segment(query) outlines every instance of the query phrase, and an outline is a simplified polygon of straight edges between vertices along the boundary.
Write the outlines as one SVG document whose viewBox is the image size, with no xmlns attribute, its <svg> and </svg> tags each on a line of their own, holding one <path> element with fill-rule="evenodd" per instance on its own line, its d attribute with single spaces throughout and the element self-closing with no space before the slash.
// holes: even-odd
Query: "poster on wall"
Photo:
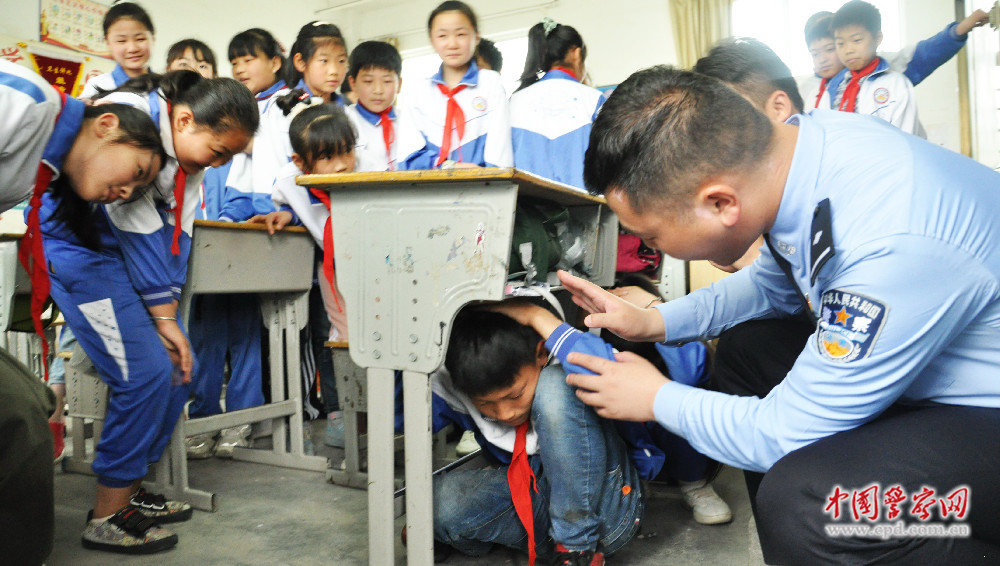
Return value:
<svg viewBox="0 0 1000 566">
<path fill-rule="evenodd" d="M 88 0 L 40 0 L 40 41 L 76 50 L 85 53 L 102 57 L 110 58 L 110 53 L 104 40 L 103 19 L 108 9 L 106 5 Z"/>
<path fill-rule="evenodd" d="M 89 79 L 100 74 L 110 72 L 115 65 L 114 61 L 99 57 L 87 56 L 71 50 L 58 48 L 35 41 L 25 40 L 0 34 L 0 59 L 22 65 L 38 73 L 51 84 L 71 96 L 78 96 Z"/>
</svg>

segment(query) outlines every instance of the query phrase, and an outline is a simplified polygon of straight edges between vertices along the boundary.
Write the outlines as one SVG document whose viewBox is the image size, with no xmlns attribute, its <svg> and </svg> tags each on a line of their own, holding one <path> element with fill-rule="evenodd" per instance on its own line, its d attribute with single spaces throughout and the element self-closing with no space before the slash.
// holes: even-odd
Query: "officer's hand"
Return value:
<svg viewBox="0 0 1000 566">
<path fill-rule="evenodd" d="M 605 418 L 643 422 L 654 420 L 653 406 L 655 397 L 661 386 L 668 381 L 649 361 L 631 352 L 616 353 L 616 361 L 575 352 L 570 354 L 567 361 L 585 368 L 597 375 L 571 374 L 567 375 L 567 384 L 577 388 L 577 395 L 584 403 L 593 407 L 598 415 Z"/>
<path fill-rule="evenodd" d="M 573 302 L 590 313 L 583 321 L 588 328 L 606 328 L 625 339 L 636 342 L 663 341 L 665 330 L 662 317 L 656 309 L 646 309 L 635 306 L 590 282 L 560 270 L 558 276 L 565 289 L 572 293 Z"/>
</svg>

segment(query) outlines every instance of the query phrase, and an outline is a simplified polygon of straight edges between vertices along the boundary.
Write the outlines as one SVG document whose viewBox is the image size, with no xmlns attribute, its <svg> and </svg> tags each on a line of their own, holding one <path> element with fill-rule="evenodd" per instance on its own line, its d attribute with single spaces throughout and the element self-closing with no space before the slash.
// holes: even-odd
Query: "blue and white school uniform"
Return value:
<svg viewBox="0 0 1000 566">
<path fill-rule="evenodd" d="M 423 137 L 412 121 L 398 114 L 393 107 L 389 109 L 387 115 L 390 121 L 391 134 L 388 146 L 383 131 L 383 116 L 372 112 L 359 103 L 345 107 L 345 112 L 353 125 L 357 136 L 355 148 L 355 172 L 399 170 L 399 156 L 409 156 L 423 149 L 425 144 Z"/>
<path fill-rule="evenodd" d="M 600 91 L 582 84 L 572 75 L 562 70 L 553 69 L 544 74 L 537 82 L 526 88 L 513 94 L 509 102 L 514 161 L 514 166 L 549 179 L 584 189 L 583 178 L 584 155 L 588 146 L 591 127 L 606 98 Z"/>
<path fill-rule="evenodd" d="M 117 64 L 111 72 L 102 74 L 94 77 L 88 80 L 80 94 L 79 98 L 84 99 L 91 99 L 102 91 L 112 91 L 119 87 L 130 79 L 130 78 L 122 67 Z"/>
<path fill-rule="evenodd" d="M 208 416 L 221 413 L 220 397 L 225 369 L 226 355 L 229 354 L 231 371 L 226 393 L 226 410 L 231 411 L 258 406 L 264 403 L 261 381 L 262 371 L 261 344 L 262 325 L 257 298 L 251 294 L 206 294 L 193 297 L 188 324 L 192 350 L 199 364 L 192 376 L 192 391 L 194 398 L 187 413 L 192 417 Z M 232 222 L 251 208 L 251 195 L 227 186 L 226 180 L 229 174 L 231 162 L 220 167 L 207 169 L 202 184 L 202 205 L 196 210 L 198 219 Z"/>
<path fill-rule="evenodd" d="M 84 246 L 68 228 L 51 217 L 58 203 L 51 193 L 44 195 L 40 212 L 45 248 L 52 283 L 51 294 L 102 379 L 110 388 L 106 421 L 93 465 L 99 484 L 114 488 L 126 487 L 146 474 L 149 464 L 159 460 L 188 397 L 189 386 L 171 384 L 174 368 L 146 308 L 175 301 L 186 272 L 187 253 L 202 173 L 186 176 L 184 217 L 187 231 L 181 236 L 183 258 L 170 255 L 173 215 L 166 210 L 173 206 L 174 173 L 178 170 L 165 103 L 155 92 L 148 96 L 116 94 L 114 102 L 130 103 L 150 113 L 160 127 L 165 149 L 169 156 L 155 182 L 132 201 L 92 206 L 100 248 L 95 251 Z"/>
<path fill-rule="evenodd" d="M 514 162 L 511 141 L 511 129 L 506 98 L 499 73 L 491 70 L 480 70 L 473 59 L 468 70 L 455 88 L 464 87 L 453 95 L 464 117 L 464 134 L 458 140 L 457 129 L 449 126 L 450 150 L 444 159 L 490 167 L 512 167 Z M 401 169 L 431 169 L 441 164 L 441 149 L 444 144 L 448 101 L 448 96 L 441 92 L 439 85 L 447 87 L 440 69 L 435 75 L 418 83 L 412 90 L 408 90 L 404 114 L 411 119 L 426 141 L 425 148 L 401 160 Z"/>
</svg>

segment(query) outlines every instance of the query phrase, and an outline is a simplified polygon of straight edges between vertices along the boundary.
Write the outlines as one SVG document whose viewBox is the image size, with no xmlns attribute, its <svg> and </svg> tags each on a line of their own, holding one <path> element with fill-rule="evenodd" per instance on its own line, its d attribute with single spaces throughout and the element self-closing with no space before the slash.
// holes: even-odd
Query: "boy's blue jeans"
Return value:
<svg viewBox="0 0 1000 566">
<path fill-rule="evenodd" d="M 600 418 L 576 397 L 575 389 L 566 384 L 564 371 L 558 366 L 548 366 L 542 370 L 532 406 L 532 422 L 539 435 L 539 453 L 529 458 L 537 479 L 538 493 L 532 493 L 536 550 L 541 561 L 552 558 L 556 542 L 571 550 L 598 549 L 609 555 L 617 551 L 637 533 L 645 508 L 644 496 L 638 475 L 628 456 L 627 448 L 611 422 Z M 490 551 L 494 543 L 527 551 L 527 534 L 514 510 L 507 481 L 507 467 L 451 472 L 434 478 L 434 537 L 469 555 L 483 555 Z"/>
</svg>

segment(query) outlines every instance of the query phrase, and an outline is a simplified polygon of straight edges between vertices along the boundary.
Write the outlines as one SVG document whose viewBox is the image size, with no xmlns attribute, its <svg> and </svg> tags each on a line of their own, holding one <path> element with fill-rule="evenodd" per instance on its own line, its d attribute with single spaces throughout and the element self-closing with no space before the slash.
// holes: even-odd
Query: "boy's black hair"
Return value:
<svg viewBox="0 0 1000 566">
<path fill-rule="evenodd" d="M 470 309 L 465 309 L 457 315 L 452 329 L 444 365 L 449 372 L 453 384 L 458 390 L 472 398 L 484 395 L 512 385 L 517 374 L 525 367 L 535 365 L 537 347 L 541 337 L 531 328 L 521 324 L 506 315 L 490 311 Z"/>
<path fill-rule="evenodd" d="M 366 41 L 357 45 L 351 52 L 349 58 L 349 77 L 355 79 L 360 72 L 365 69 L 382 69 L 396 73 L 397 77 L 401 75 L 402 67 L 402 59 L 397 49 L 390 44 L 383 41 Z M 345 80 L 343 84 L 349 84 Z"/>
<path fill-rule="evenodd" d="M 822 11 L 814 14 L 807 20 L 804 29 L 804 36 L 807 47 L 815 41 L 819 39 L 833 39 L 834 35 L 831 25 L 834 15 L 832 12 Z"/>
<path fill-rule="evenodd" d="M 517 90 L 521 90 L 533 84 L 539 80 L 539 74 L 549 71 L 552 67 L 564 62 L 569 51 L 576 47 L 581 47 L 581 58 L 586 59 L 586 47 L 580 34 L 571 26 L 559 24 L 549 32 L 545 32 L 544 23 L 537 23 L 529 30 L 527 54 L 524 67 L 520 79 L 520 84 Z"/>
<path fill-rule="evenodd" d="M 503 58 L 502 54 L 493 41 L 482 37 L 477 47 L 477 56 L 484 60 L 491 70 L 498 72 L 502 71 L 503 62 Z"/>
<path fill-rule="evenodd" d="M 776 90 L 785 91 L 794 106 L 797 114 L 802 112 L 804 104 L 795 81 L 789 69 L 769 47 L 755 38 L 726 38 L 712 47 L 708 54 L 697 61 L 694 70 L 698 72 L 721 80 L 732 88 L 752 101 L 758 109 L 763 109 L 769 96 Z"/>
<path fill-rule="evenodd" d="M 289 128 L 289 135 L 292 149 L 310 166 L 318 160 L 345 154 L 354 150 L 356 143 L 356 134 L 349 119 L 341 107 L 332 103 L 325 103 L 311 106 L 300 112 L 292 121 Z M 289 96 L 299 93 L 306 94 L 300 90 L 292 90 Z"/>
<path fill-rule="evenodd" d="M 831 29 L 835 31 L 840 28 L 851 25 L 860 25 L 866 29 L 874 35 L 878 34 L 881 30 L 881 16 L 879 10 L 873 5 L 862 0 L 851 0 L 842 6 L 834 15 L 831 25 Z"/>
<path fill-rule="evenodd" d="M 721 174 L 741 172 L 756 168 L 770 147 L 773 127 L 770 121 L 747 100 L 719 80 L 696 72 L 679 70 L 668 66 L 657 66 L 636 72 L 620 85 L 604 105 L 593 126 L 585 156 L 584 181 L 591 194 L 602 194 L 610 189 L 619 190 L 635 212 L 640 213 L 651 204 L 673 207 L 686 200 L 706 181 Z"/>
<path fill-rule="evenodd" d="M 282 47 L 269 31 L 259 28 L 252 28 L 239 33 L 232 38 L 228 47 L 228 54 L 229 62 L 244 56 L 258 57 L 262 56 L 267 59 L 280 58 L 281 64 L 275 74 L 279 80 L 284 77 L 285 61 Z"/>
<path fill-rule="evenodd" d="M 290 51 L 288 59 L 291 64 L 287 65 L 286 82 L 293 89 L 303 77 L 302 73 L 297 70 L 292 62 L 296 54 L 300 55 L 302 60 L 306 63 L 310 61 L 318 48 L 329 44 L 338 45 L 347 50 L 347 43 L 339 27 L 331 23 L 320 21 L 314 21 L 302 26 Z"/>
<path fill-rule="evenodd" d="M 212 66 L 213 75 L 218 75 L 218 69 L 214 53 L 208 45 L 197 39 L 190 38 L 176 42 L 168 49 L 167 56 L 167 68 L 175 60 L 183 57 L 186 50 L 190 49 L 196 60 L 205 62 Z"/>
<path fill-rule="evenodd" d="M 465 15 L 470 22 L 474 31 L 478 34 L 478 25 L 476 15 L 470 6 L 465 3 L 458 0 L 447 0 L 436 7 L 429 15 L 427 27 L 430 33 L 433 22 L 437 15 L 444 12 L 453 11 L 457 11 Z"/>
<path fill-rule="evenodd" d="M 119 136 L 110 143 L 129 145 L 141 149 L 150 150 L 160 158 L 161 168 L 167 157 L 162 145 L 162 141 L 157 126 L 149 115 L 137 108 L 125 104 L 112 103 L 94 106 L 89 104 L 84 110 L 84 120 L 90 120 L 106 113 L 113 113 L 118 119 Z M 74 191 L 66 175 L 62 175 L 53 182 L 51 188 L 56 199 L 56 209 L 53 214 L 53 219 L 64 224 L 85 247 L 97 251 L 100 247 L 100 239 L 94 223 L 94 208 Z"/>
<path fill-rule="evenodd" d="M 131 2 L 116 2 L 106 13 L 103 22 L 103 30 L 106 38 L 110 26 L 121 19 L 131 19 L 138 22 L 148 29 L 151 34 L 155 34 L 155 30 L 150 17 L 144 9 L 138 4 Z"/>
<path fill-rule="evenodd" d="M 217 133 L 227 132 L 234 128 L 242 129 L 251 136 L 255 133 L 259 124 L 259 112 L 256 101 L 248 89 L 240 82 L 230 78 L 206 79 L 196 72 L 188 70 L 179 70 L 163 74 L 148 74 L 130 79 L 113 91 L 102 91 L 95 97 L 95 101 L 115 91 L 145 94 L 159 89 L 165 99 L 174 104 L 185 104 L 191 109 L 196 124 L 208 128 Z"/>
</svg>

